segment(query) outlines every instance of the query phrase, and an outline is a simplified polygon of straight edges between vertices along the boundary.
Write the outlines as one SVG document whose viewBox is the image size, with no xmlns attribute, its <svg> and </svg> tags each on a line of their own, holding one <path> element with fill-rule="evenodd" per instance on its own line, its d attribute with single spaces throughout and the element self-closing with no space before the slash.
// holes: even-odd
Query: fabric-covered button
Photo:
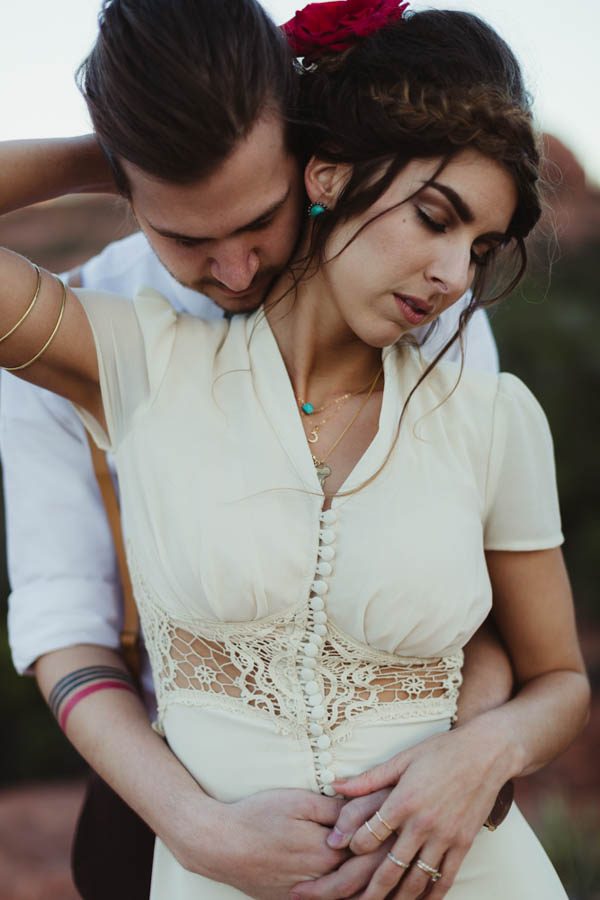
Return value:
<svg viewBox="0 0 600 900">
<path fill-rule="evenodd" d="M 318 624 L 318 623 L 314 625 L 314 633 L 319 636 L 324 637 L 328 632 L 327 626 L 323 624 Z"/>
<path fill-rule="evenodd" d="M 336 792 L 334 788 L 329 784 L 328 784 L 323 787 L 322 792 L 324 794 L 328 796 L 332 797 L 336 795 Z"/>
<path fill-rule="evenodd" d="M 327 735 L 323 734 L 318 737 L 317 745 L 320 749 L 324 750 L 329 748 L 331 744 L 331 738 Z"/>
<path fill-rule="evenodd" d="M 323 600 L 319 596 L 311 597 L 309 602 L 310 606 L 313 611 L 322 611 L 325 605 Z"/>
<path fill-rule="evenodd" d="M 321 580 L 316 580 L 312 582 L 311 589 L 315 594 L 319 595 L 323 595 L 327 593 L 328 589 L 328 585 L 325 581 Z"/>
<path fill-rule="evenodd" d="M 314 680 L 310 680 L 305 684 L 304 688 L 307 694 L 315 694 L 319 692 L 319 687 L 318 683 Z M 309 671 L 311 670 L 306 670 Z M 312 672 L 311 675 L 312 677 Z"/>
<path fill-rule="evenodd" d="M 314 679 L 314 671 L 307 667 L 303 667 L 300 672 L 300 680 L 304 682 L 309 682 Z"/>
<path fill-rule="evenodd" d="M 319 535 L 321 540 L 323 544 L 328 545 L 335 541 L 335 532 L 331 529 L 327 528 L 320 531 Z"/>
<path fill-rule="evenodd" d="M 330 546 L 323 546 L 319 548 L 318 554 L 320 558 L 326 561 L 330 561 L 334 559 L 335 555 L 335 549 Z"/>
<path fill-rule="evenodd" d="M 302 662 L 303 668 L 310 669 L 315 669 L 317 664 L 315 659 L 304 656 Z M 314 673 L 313 676 L 314 678 Z"/>
<path fill-rule="evenodd" d="M 325 784 L 331 784 L 335 779 L 335 773 L 328 769 L 324 769 L 320 774 L 321 781 Z"/>
<path fill-rule="evenodd" d="M 319 562 L 316 567 L 316 574 L 323 576 L 328 576 L 332 574 L 332 567 L 330 563 L 326 562 Z"/>
<path fill-rule="evenodd" d="M 315 722 L 311 722 L 309 726 L 309 730 L 311 735 L 315 737 L 320 737 L 323 733 L 323 729 L 321 725 Z"/>
<path fill-rule="evenodd" d="M 303 646 L 303 650 L 304 654 L 308 657 L 316 657 L 318 653 L 318 647 L 313 643 L 309 643 Z"/>
<path fill-rule="evenodd" d="M 318 648 L 322 645 L 323 641 L 320 635 L 314 632 L 308 635 L 308 639 L 311 644 Z"/>
<path fill-rule="evenodd" d="M 324 706 L 317 706 L 313 707 L 310 713 L 311 718 L 315 720 L 321 720 L 325 718 L 325 710 Z"/>
<path fill-rule="evenodd" d="M 310 706 L 314 707 L 318 707 L 322 705 L 323 701 L 323 696 L 320 692 L 315 694 L 309 695 L 307 699 Z"/>
<path fill-rule="evenodd" d="M 326 613 L 323 611 L 315 611 L 313 617 L 313 619 L 316 624 L 323 624 L 327 623 L 328 618 Z"/>
<path fill-rule="evenodd" d="M 333 755 L 328 751 L 324 751 L 318 754 L 318 759 L 320 764 L 324 766 L 328 766 L 333 760 Z"/>
<path fill-rule="evenodd" d="M 334 524 L 337 520 L 337 515 L 334 510 L 330 509 L 325 511 L 321 513 L 320 517 L 320 521 L 327 525 Z"/>
</svg>

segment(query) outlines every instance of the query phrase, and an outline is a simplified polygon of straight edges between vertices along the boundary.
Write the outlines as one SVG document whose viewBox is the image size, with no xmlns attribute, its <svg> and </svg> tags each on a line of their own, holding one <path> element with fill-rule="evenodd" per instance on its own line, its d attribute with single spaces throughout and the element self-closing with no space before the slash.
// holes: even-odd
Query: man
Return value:
<svg viewBox="0 0 600 900">
<path fill-rule="evenodd" d="M 243 313 L 255 308 L 292 253 L 305 209 L 300 163 L 285 116 L 294 103 L 294 77 L 288 49 L 278 31 L 254 0 L 114 0 L 103 5 L 98 43 L 79 75 L 104 158 L 87 139 L 34 145 L 22 182 L 3 187 L 4 210 L 26 197 L 31 202 L 60 193 L 109 185 L 112 177 L 129 200 L 143 233 L 116 244 L 83 267 L 78 277 L 84 287 L 112 290 L 131 297 L 141 284 L 152 284 L 179 308 L 200 316 Z M 148 896 L 138 857 L 127 848 L 137 842 L 149 875 L 152 832 L 158 834 L 186 868 L 204 873 L 210 834 L 198 834 L 194 826 L 196 783 L 150 726 L 146 707 L 136 695 L 107 685 L 122 681 L 124 666 L 116 650 L 122 611 L 115 555 L 92 469 L 85 434 L 68 403 L 6 375 L 2 379 L 2 437 L 12 586 L 9 627 L 16 669 L 34 672 L 43 692 L 63 724 L 69 711 L 66 733 L 78 750 L 150 828 L 128 813 L 102 785 L 93 787 L 107 821 L 82 819 L 75 875 L 84 899 Z M 258 844 L 271 847 L 270 866 L 281 869 L 297 820 L 334 825 L 341 802 L 323 797 L 290 801 L 283 809 L 265 794 L 256 810 Z M 370 876 L 368 857 L 344 862 L 345 854 L 322 846 L 316 829 L 305 845 L 323 875 L 339 868 L 319 890 L 322 898 L 354 894 Z M 467 345 L 467 363 L 495 369 L 497 360 L 486 320 L 481 313 L 471 327 Z M 235 883 L 252 896 L 269 896 L 269 867 L 262 859 L 260 872 L 249 847 L 247 869 L 237 873 Z M 431 356 L 453 330 L 459 310 L 454 310 L 426 349 Z M 366 798 L 347 815 L 349 831 L 372 812 Z M 494 698 L 476 696 L 480 708 L 505 698 L 507 676 Z M 85 862 L 86 840 L 99 864 L 91 876 Z M 210 876 L 233 883 L 225 866 Z M 147 666 L 143 680 L 148 696 L 153 691 Z M 80 698 L 84 686 L 103 687 Z M 37 486 L 33 508 L 30 487 L 34 476 Z"/>
</svg>

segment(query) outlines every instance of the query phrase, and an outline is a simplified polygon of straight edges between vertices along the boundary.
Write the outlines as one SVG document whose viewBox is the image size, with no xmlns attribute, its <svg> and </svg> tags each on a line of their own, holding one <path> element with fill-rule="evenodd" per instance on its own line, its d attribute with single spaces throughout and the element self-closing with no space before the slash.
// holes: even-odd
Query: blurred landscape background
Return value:
<svg viewBox="0 0 600 900">
<path fill-rule="evenodd" d="M 570 150 L 553 137 L 547 137 L 548 177 L 553 186 L 550 208 L 531 253 L 530 274 L 518 290 L 491 314 L 503 368 L 518 375 L 530 386 L 546 410 L 554 436 L 566 544 L 565 551 L 573 582 L 583 646 L 595 695 L 591 723 L 583 736 L 558 761 L 518 785 L 519 800 L 551 856 L 573 900 L 600 900 L 600 600 L 598 594 L 598 564 L 600 557 L 600 308 L 598 285 L 600 253 L 600 190 L 586 180 L 585 172 Z M 68 874 L 69 841 L 84 783 L 85 766 L 62 735 L 30 679 L 17 677 L 12 666 L 6 635 L 6 598 L 9 590 L 4 560 L 0 564 L 0 719 L 4 724 L 0 752 L 0 900 L 70 900 L 77 897 Z M 23 210 L 0 219 L 0 244 L 13 248 L 54 271 L 65 271 L 134 229 L 125 205 L 110 197 L 73 197 Z"/>
</svg>

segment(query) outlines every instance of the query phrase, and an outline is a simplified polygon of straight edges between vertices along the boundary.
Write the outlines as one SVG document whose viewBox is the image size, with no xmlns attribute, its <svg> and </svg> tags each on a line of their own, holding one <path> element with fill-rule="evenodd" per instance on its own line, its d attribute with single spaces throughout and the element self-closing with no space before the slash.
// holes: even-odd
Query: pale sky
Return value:
<svg viewBox="0 0 600 900">
<path fill-rule="evenodd" d="M 495 26 L 516 52 L 524 67 L 528 85 L 536 99 L 535 108 L 539 124 L 566 142 L 577 155 L 593 181 L 600 185 L 600 104 L 598 98 L 600 79 L 600 3 L 596 0 L 495 0 L 432 0 L 426 3 L 414 0 L 412 8 L 455 8 L 476 12 Z M 89 130 L 89 120 L 73 81 L 73 72 L 94 41 L 100 0 L 3 0 L 0 21 L 0 139 L 24 137 L 45 137 L 78 134 Z M 264 4 L 278 22 L 283 22 L 304 4 L 289 0 L 267 0 Z"/>
</svg>

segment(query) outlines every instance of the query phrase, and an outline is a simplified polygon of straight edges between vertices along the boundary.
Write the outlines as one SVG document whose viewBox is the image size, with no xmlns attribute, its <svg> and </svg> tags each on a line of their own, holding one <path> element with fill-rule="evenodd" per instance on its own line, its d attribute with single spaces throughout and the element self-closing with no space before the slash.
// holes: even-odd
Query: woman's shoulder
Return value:
<svg viewBox="0 0 600 900">
<path fill-rule="evenodd" d="M 416 391 L 418 414 L 423 415 L 435 409 L 450 428 L 468 426 L 469 432 L 476 432 L 484 443 L 488 443 L 493 434 L 500 433 L 508 427 L 530 428 L 548 431 L 546 416 L 538 400 L 520 378 L 511 373 L 485 371 L 461 365 L 456 362 L 441 360 L 427 373 L 429 363 L 418 351 L 411 348 L 410 352 L 413 360 L 414 384 L 423 376 L 422 386 Z"/>
<path fill-rule="evenodd" d="M 495 406 L 498 402 L 510 405 L 523 406 L 540 406 L 532 392 L 519 377 L 509 372 L 493 372 L 466 365 L 462 366 L 459 362 L 441 360 L 427 377 L 437 393 L 456 397 L 459 402 L 472 405 L 474 409 L 480 409 L 482 405 L 486 407 Z M 422 375 L 426 372 L 428 362 L 421 357 L 418 364 Z"/>
</svg>

